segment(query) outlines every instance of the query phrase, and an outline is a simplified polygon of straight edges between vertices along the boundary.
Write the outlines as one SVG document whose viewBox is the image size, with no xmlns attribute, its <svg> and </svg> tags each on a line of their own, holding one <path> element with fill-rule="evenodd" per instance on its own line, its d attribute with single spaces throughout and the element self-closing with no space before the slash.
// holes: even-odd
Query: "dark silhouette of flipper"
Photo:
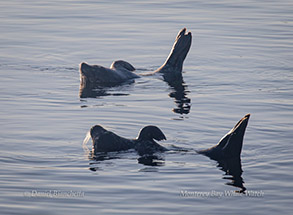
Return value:
<svg viewBox="0 0 293 215">
<path fill-rule="evenodd" d="M 191 32 L 186 33 L 186 28 L 183 28 L 178 34 L 176 38 L 172 48 L 169 55 L 166 60 L 164 64 L 158 69 L 154 72 L 158 72 L 163 73 L 164 76 L 174 76 L 178 75 L 182 73 L 183 65 L 183 63 L 188 53 L 191 46 L 192 38 Z"/>
<path fill-rule="evenodd" d="M 223 137 L 217 145 L 211 148 L 205 150 L 197 151 L 198 153 L 203 154 L 211 158 L 212 159 L 217 160 L 231 158 L 235 158 L 240 157 L 241 152 L 243 143 L 243 140 L 245 132 L 250 116 L 250 114 L 247 114 Z"/>
<path fill-rule="evenodd" d="M 247 114 L 221 139 L 217 145 L 211 148 L 205 150 L 197 151 L 199 153 L 205 155 L 218 162 L 218 167 L 223 171 L 224 171 L 226 176 L 223 179 L 227 179 L 232 181 L 226 184 L 240 188 L 242 189 L 236 192 L 244 193 L 246 189 L 243 184 L 244 182 L 242 177 L 242 172 L 243 172 L 241 163 L 241 159 L 240 157 L 243 143 L 243 139 L 250 115 L 251 114 Z M 231 177 L 227 176 L 230 175 Z"/>
</svg>

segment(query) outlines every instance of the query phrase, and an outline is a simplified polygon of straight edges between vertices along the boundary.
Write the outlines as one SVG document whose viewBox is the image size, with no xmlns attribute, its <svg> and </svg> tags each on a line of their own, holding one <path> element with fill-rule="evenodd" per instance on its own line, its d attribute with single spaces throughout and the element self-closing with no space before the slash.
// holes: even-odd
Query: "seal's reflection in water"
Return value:
<svg viewBox="0 0 293 215">
<path fill-rule="evenodd" d="M 164 74 L 163 76 L 163 80 L 169 85 L 170 89 L 169 97 L 174 99 L 176 101 L 174 101 L 177 107 L 173 108 L 173 112 L 179 114 L 184 115 L 182 114 L 187 114 L 190 112 L 191 104 L 190 106 L 191 100 L 187 96 L 188 93 L 187 86 L 185 83 L 181 74 L 175 76 L 173 75 Z M 107 87 L 99 85 L 94 85 L 90 83 L 85 82 L 87 83 L 80 84 L 79 95 L 80 98 L 97 98 L 107 96 L 126 96 L 130 94 L 125 93 L 112 93 L 108 92 L 110 91 L 115 87 L 122 87 L 117 90 L 123 89 L 126 87 L 128 87 L 134 83 L 134 79 L 130 81 L 126 82 L 117 86 Z"/>
<path fill-rule="evenodd" d="M 107 87 L 99 85 L 97 85 L 89 83 L 82 83 L 84 84 L 80 84 L 79 93 L 79 97 L 82 98 L 97 98 L 105 96 L 126 96 L 130 94 L 124 93 L 112 93 L 108 92 L 110 91 L 112 87 Z M 121 85 L 117 85 L 118 88 L 118 86 L 125 87 L 130 86 L 133 82 L 134 84 L 134 80 L 130 80 L 132 81 L 125 82 L 125 83 Z M 114 85 L 113 87 L 115 87 Z"/>
<path fill-rule="evenodd" d="M 127 139 L 119 136 L 114 133 L 103 128 L 102 126 L 98 125 L 93 126 L 87 134 L 83 142 L 84 149 L 92 156 L 91 160 L 100 161 L 113 159 L 117 159 L 117 152 L 121 151 L 126 152 L 131 152 L 130 148 L 139 154 L 138 163 L 150 166 L 160 166 L 164 165 L 164 158 L 162 152 L 178 153 L 187 152 L 202 154 L 218 162 L 217 166 L 226 173 L 223 179 L 232 180 L 226 184 L 242 189 L 235 192 L 244 193 L 246 190 L 242 176 L 241 153 L 245 131 L 251 114 L 247 114 L 242 118 L 241 118 L 231 130 L 222 137 L 218 144 L 210 148 L 202 150 L 186 149 L 172 145 L 172 148 L 168 149 L 157 144 L 154 140 L 163 140 L 167 138 L 157 126 L 146 126 L 139 132 L 139 136 L 135 139 Z M 93 140 L 93 148 L 91 152 L 87 147 L 86 144 L 90 138 Z M 118 158 L 122 158 L 123 154 L 119 154 Z M 90 170 L 97 170 L 91 167 Z M 112 156 L 113 151 L 115 156 Z"/>
<path fill-rule="evenodd" d="M 190 92 L 187 90 L 187 86 L 185 83 L 183 79 L 182 74 L 179 74 L 175 76 L 173 75 L 164 74 L 163 77 L 164 81 L 170 86 L 171 93 L 170 91 L 169 96 L 170 98 L 174 98 L 175 101 L 174 101 L 177 107 L 172 109 L 174 113 L 183 114 L 187 114 L 190 112 L 191 104 L 191 99 L 187 97 L 187 94 Z"/>
<path fill-rule="evenodd" d="M 216 161 L 218 162 L 217 168 L 218 167 L 223 171 L 225 172 L 225 177 L 224 175 L 223 179 L 231 180 L 231 182 L 227 182 L 226 185 L 228 185 L 236 187 L 242 189 L 238 191 L 235 192 L 244 193 L 245 193 L 246 188 L 243 186 L 244 182 L 242 176 L 243 171 L 242 168 L 241 161 L 240 157 L 238 158 L 233 158 L 220 160 Z"/>
<path fill-rule="evenodd" d="M 227 180 L 231 180 L 231 182 L 224 183 L 227 185 L 233 186 L 239 188 L 240 188 L 240 190 L 235 192 L 241 193 L 245 193 L 246 189 L 243 184 L 244 184 L 244 182 L 242 177 L 243 169 L 242 171 L 241 159 L 239 158 L 230 158 L 232 159 L 228 159 L 218 160 L 217 167 L 219 167 L 224 173 L 225 171 L 225 176 L 222 178 Z M 89 154 L 89 160 L 91 161 L 89 164 L 89 170 L 93 171 L 97 171 L 100 169 L 99 164 L 104 161 L 115 159 L 123 159 L 123 153 L 100 153 L 97 155 L 93 156 L 91 152 Z M 137 160 L 139 164 L 142 164 L 146 166 L 151 166 L 155 167 L 164 166 L 165 164 L 165 159 L 163 155 L 157 154 L 159 155 L 148 155 L 140 156 Z M 182 151 L 177 151 L 178 154 Z"/>
<path fill-rule="evenodd" d="M 96 156 L 93 156 L 92 152 L 90 152 L 88 157 L 90 161 L 89 166 L 89 170 L 93 171 L 97 171 L 101 169 L 98 165 L 101 163 L 99 162 L 101 162 L 114 159 L 118 159 L 122 158 L 118 155 L 111 155 L 110 157 L 110 155 L 106 153 L 102 153 Z"/>
<path fill-rule="evenodd" d="M 102 162 L 104 161 L 116 159 L 122 159 L 123 157 L 123 153 L 99 153 L 95 155 L 94 156 L 92 152 L 90 152 L 88 157 L 90 161 L 89 166 L 89 170 L 93 171 L 97 171 L 101 168 L 98 165 Z M 137 160 L 139 164 L 142 164 L 146 166 L 164 166 L 165 164 L 165 160 L 163 156 L 161 155 L 157 155 L 153 154 L 155 155 L 146 155 L 140 156 Z"/>
<path fill-rule="evenodd" d="M 142 156 L 137 159 L 138 161 L 138 163 L 148 166 L 164 166 L 165 164 L 165 160 L 163 156 L 157 155 L 145 155 L 143 156 Z"/>
<path fill-rule="evenodd" d="M 107 91 L 106 89 L 98 87 L 94 87 L 85 85 L 80 85 L 79 96 L 81 98 L 95 98 L 104 96 L 108 96 L 110 95 Z"/>
<path fill-rule="evenodd" d="M 243 184 L 244 182 L 242 176 L 243 171 L 242 168 L 240 156 L 236 158 L 233 158 L 217 160 L 217 167 L 225 173 L 223 179 L 231 181 L 224 184 L 236 187 L 241 189 L 234 192 L 241 193 L 245 193 L 246 189 Z M 89 151 L 88 157 L 90 161 L 89 166 L 89 170 L 94 171 L 99 171 L 101 168 L 99 163 L 115 159 L 125 159 L 125 155 L 127 157 L 128 153 L 135 150 L 129 150 L 126 152 L 122 152 L 104 153 L 102 152 L 95 155 L 90 151 Z M 163 154 L 154 154 L 152 155 L 144 155 L 137 158 L 138 163 L 146 166 L 159 167 L 165 165 L 165 159 Z M 183 152 L 190 152 L 194 151 L 191 149 L 185 149 L 178 147 L 173 148 L 173 153 L 185 154 Z"/>
</svg>

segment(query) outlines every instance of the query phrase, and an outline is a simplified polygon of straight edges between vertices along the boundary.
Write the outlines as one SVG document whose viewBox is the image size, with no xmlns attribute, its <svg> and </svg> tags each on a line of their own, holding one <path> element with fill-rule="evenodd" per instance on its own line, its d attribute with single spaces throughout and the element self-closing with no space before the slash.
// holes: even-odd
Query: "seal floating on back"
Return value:
<svg viewBox="0 0 293 215">
<path fill-rule="evenodd" d="M 90 132 L 93 142 L 93 153 L 96 154 L 99 152 L 105 152 L 122 151 L 131 149 L 135 149 L 140 156 L 148 154 L 149 155 L 153 154 L 157 152 L 163 152 L 168 150 L 166 148 L 158 144 L 155 140 L 165 140 L 166 138 L 162 131 L 158 127 L 154 126 L 147 126 L 142 129 L 139 133 L 138 137 L 135 139 L 129 139 L 119 136 L 112 132 L 107 130 L 100 125 L 96 125 L 91 128 Z"/>
<path fill-rule="evenodd" d="M 80 64 L 80 76 L 81 86 L 84 87 L 89 85 L 96 86 L 94 85 L 103 86 L 113 86 L 125 83 L 141 76 L 134 73 L 135 69 L 131 64 L 127 62 L 122 60 L 118 60 L 113 62 L 110 68 L 105 67 L 97 65 L 90 65 L 84 62 Z M 192 37 L 191 32 L 186 33 L 186 28 L 183 28 L 178 34 L 176 38 L 173 46 L 169 55 L 166 60 L 164 64 L 152 74 L 157 73 L 161 73 L 165 76 L 172 77 L 182 73 L 183 63 L 185 59 L 190 48 L 191 44 Z"/>
<path fill-rule="evenodd" d="M 152 154 L 159 152 L 164 152 L 169 150 L 159 144 L 154 140 L 165 140 L 166 138 L 162 131 L 157 127 L 151 125 L 147 126 L 140 130 L 138 137 L 134 139 L 129 139 L 121 137 L 116 134 L 112 132 L 107 130 L 99 125 L 94 125 L 90 130 L 90 135 L 92 139 L 93 143 L 93 150 L 94 154 L 101 152 L 126 151 L 124 150 L 135 149 L 139 155 Z M 247 114 L 221 139 L 217 145 L 211 148 L 204 150 L 196 151 L 200 154 L 206 155 L 212 159 L 216 160 L 220 160 L 234 158 L 240 158 L 243 143 L 243 139 L 250 115 L 251 114 Z"/>
<path fill-rule="evenodd" d="M 81 63 L 80 66 L 80 76 L 81 86 L 95 85 L 102 86 L 114 86 L 125 82 L 131 80 L 135 78 L 139 78 L 139 76 L 134 73 L 135 69 L 130 63 L 121 60 L 113 62 L 110 68 L 106 68 L 98 65 L 89 65 L 85 63 Z"/>
</svg>

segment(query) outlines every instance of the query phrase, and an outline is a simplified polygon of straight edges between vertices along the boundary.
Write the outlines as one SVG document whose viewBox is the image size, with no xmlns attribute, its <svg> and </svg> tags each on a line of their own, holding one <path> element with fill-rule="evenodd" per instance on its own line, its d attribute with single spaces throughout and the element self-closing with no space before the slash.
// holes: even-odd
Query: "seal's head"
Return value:
<svg viewBox="0 0 293 215">
<path fill-rule="evenodd" d="M 106 132 L 107 132 L 107 130 L 103 128 L 103 127 L 99 125 L 97 125 L 93 126 L 90 130 L 90 134 L 93 140 L 94 140 Z"/>
<path fill-rule="evenodd" d="M 96 72 L 100 67 L 100 66 L 93 65 L 95 66 L 90 65 L 86 64 L 88 63 L 82 62 L 79 67 L 80 73 L 80 78 L 81 84 L 87 85 L 85 84 L 88 83 L 95 83 L 98 79 L 97 75 L 100 75 Z"/>
</svg>

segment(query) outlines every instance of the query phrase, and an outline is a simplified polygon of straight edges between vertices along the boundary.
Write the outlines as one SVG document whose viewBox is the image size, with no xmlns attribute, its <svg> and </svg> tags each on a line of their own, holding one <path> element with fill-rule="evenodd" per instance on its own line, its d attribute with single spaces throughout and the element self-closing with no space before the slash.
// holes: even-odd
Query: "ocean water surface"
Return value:
<svg viewBox="0 0 293 215">
<path fill-rule="evenodd" d="M 274 1 L 182 1 L 86 1 L 66 0 L 56 1 L 12 0 L 0 2 L 0 88 L 1 92 L 0 101 L 0 165 L 0 214 L 7 214 L 182 214 L 289 214 L 292 209 L 293 177 L 293 145 L 293 2 L 288 0 Z M 137 73 L 147 73 L 153 71 L 163 64 L 168 55 L 178 31 L 185 27 L 193 34 L 192 46 L 184 63 L 183 75 L 184 83 L 175 85 L 164 82 L 160 76 L 146 76 L 136 79 L 135 83 L 109 88 L 98 89 L 89 92 L 80 91 L 79 66 L 81 62 L 109 66 L 115 60 L 126 60 L 137 68 Z M 97 123 L 124 137 L 135 138 L 141 128 L 147 125 L 156 125 L 165 133 L 167 140 L 159 143 L 170 149 L 179 147 L 187 150 L 172 150 L 161 155 L 153 166 L 140 162 L 138 155 L 134 152 L 111 153 L 98 160 L 89 158 L 90 141 L 85 148 L 82 143 L 90 128 Z M 240 165 L 243 172 L 235 178 L 233 171 L 225 171 L 232 164 L 221 164 L 196 153 L 196 150 L 208 148 L 214 145 L 247 113 L 251 114 L 244 140 Z M 245 187 L 245 193 L 239 193 L 241 186 Z"/>
</svg>

